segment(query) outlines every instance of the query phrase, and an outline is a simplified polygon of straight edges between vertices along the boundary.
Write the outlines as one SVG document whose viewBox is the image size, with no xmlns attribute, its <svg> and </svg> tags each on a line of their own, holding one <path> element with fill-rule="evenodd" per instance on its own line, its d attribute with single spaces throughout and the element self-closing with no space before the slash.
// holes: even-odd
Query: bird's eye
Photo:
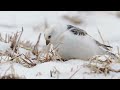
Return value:
<svg viewBox="0 0 120 90">
<path fill-rule="evenodd" d="M 50 37 L 52 36 L 48 36 L 48 39 L 52 38 Z"/>
</svg>

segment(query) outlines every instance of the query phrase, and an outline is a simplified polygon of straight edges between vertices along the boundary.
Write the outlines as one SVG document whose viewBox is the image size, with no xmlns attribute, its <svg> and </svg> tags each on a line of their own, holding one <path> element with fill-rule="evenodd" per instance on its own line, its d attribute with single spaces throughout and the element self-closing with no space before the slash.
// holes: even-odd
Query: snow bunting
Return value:
<svg viewBox="0 0 120 90">
<path fill-rule="evenodd" d="M 57 50 L 58 54 L 64 59 L 66 60 L 71 59 L 80 59 L 87 60 L 93 56 L 98 55 L 102 55 L 106 54 L 108 55 L 115 56 L 114 54 L 110 52 L 110 48 L 113 48 L 110 46 L 102 44 L 96 40 L 91 37 L 91 36 L 87 34 L 87 32 L 77 27 L 71 25 L 67 25 L 67 27 L 65 31 L 61 30 L 57 30 L 53 28 L 52 28 L 48 30 L 46 30 L 45 34 L 46 44 L 48 45 L 49 43 L 53 44 L 53 45 Z"/>
</svg>

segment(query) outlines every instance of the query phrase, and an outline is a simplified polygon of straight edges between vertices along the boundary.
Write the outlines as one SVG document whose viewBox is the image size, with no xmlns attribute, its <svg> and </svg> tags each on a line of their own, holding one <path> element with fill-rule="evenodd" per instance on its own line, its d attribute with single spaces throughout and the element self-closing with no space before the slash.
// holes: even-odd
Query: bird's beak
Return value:
<svg viewBox="0 0 120 90">
<path fill-rule="evenodd" d="M 50 42 L 50 40 L 46 40 L 46 44 L 47 46 Z"/>
</svg>

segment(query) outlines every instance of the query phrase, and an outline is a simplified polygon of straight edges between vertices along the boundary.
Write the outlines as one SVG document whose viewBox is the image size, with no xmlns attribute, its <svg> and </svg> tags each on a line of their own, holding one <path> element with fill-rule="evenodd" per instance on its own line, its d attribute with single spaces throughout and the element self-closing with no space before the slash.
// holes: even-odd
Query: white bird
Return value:
<svg viewBox="0 0 120 90">
<path fill-rule="evenodd" d="M 52 28 L 45 32 L 45 37 L 47 46 L 49 43 L 53 44 L 53 45 L 56 49 L 57 47 L 58 53 L 62 58 L 66 60 L 71 59 L 78 59 L 87 60 L 92 57 L 96 55 L 110 55 L 114 57 L 116 57 L 115 54 L 114 54 L 110 52 L 110 48 L 113 48 L 110 46 L 102 44 L 96 40 L 91 37 L 91 36 L 87 34 L 87 32 L 77 27 L 71 25 L 67 25 L 67 27 L 65 31 L 61 30 L 59 30 Z"/>
</svg>

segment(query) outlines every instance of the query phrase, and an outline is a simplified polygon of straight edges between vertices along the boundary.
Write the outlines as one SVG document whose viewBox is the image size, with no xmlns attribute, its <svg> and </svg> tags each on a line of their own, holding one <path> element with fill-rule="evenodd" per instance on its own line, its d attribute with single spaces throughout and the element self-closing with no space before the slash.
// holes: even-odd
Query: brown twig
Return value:
<svg viewBox="0 0 120 90">
<path fill-rule="evenodd" d="M 27 56 L 23 54 L 27 60 L 28 59 L 32 64 L 34 64 Z"/>
<path fill-rule="evenodd" d="M 41 34 L 42 33 L 40 33 L 37 41 L 32 51 L 33 54 L 37 56 L 37 59 L 40 53 L 39 48 L 38 50 L 40 40 Z"/>
<path fill-rule="evenodd" d="M 17 51 L 17 48 L 19 44 L 20 39 L 23 32 L 23 28 L 22 26 L 22 30 L 20 35 L 18 39 L 19 40 L 15 39 L 17 40 L 14 44 L 13 51 L 13 55 L 16 49 Z M 17 39 L 17 35 L 16 33 L 16 37 Z"/>
<path fill-rule="evenodd" d="M 24 62 L 32 66 L 35 66 L 37 64 L 27 62 L 24 58 L 20 57 Z"/>
</svg>

